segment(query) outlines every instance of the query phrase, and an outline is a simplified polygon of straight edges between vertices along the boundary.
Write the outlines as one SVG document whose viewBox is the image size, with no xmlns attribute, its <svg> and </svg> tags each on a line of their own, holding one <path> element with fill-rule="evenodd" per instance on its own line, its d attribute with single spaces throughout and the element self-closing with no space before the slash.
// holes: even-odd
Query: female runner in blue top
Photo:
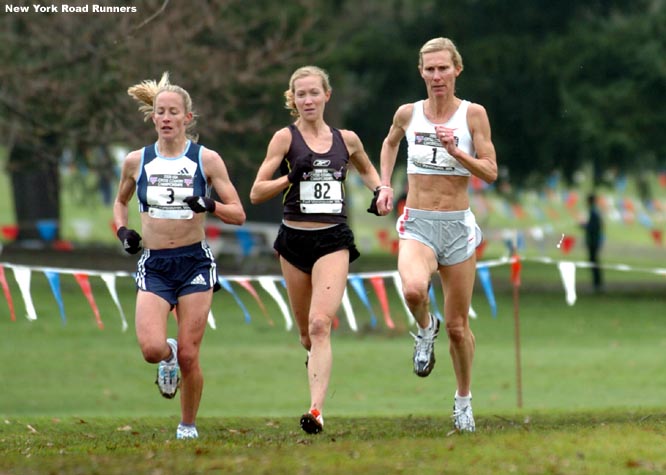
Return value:
<svg viewBox="0 0 666 475">
<path fill-rule="evenodd" d="M 197 438 L 198 434 L 195 423 L 203 388 L 203 377 L 199 361 L 199 352 L 212 302 L 212 294 L 217 285 L 217 274 L 214 256 L 205 240 L 204 223 L 208 212 L 228 224 L 241 225 L 245 220 L 245 213 L 235 187 L 231 182 L 225 165 L 219 154 L 196 143 L 196 138 L 191 132 L 195 120 L 191 99 L 186 90 L 170 83 L 166 72 L 159 83 L 147 81 L 129 88 L 127 93 L 141 104 L 140 109 L 153 122 L 158 137 L 155 143 L 129 153 L 123 163 L 120 181 L 114 207 L 114 221 L 119 239 L 127 252 L 134 254 L 144 249 L 137 266 L 136 333 L 145 361 L 158 364 L 157 385 L 163 397 L 173 398 L 180 385 L 181 420 L 175 436 L 180 439 Z M 128 228 L 128 203 L 136 191 L 139 204 L 142 237 L 137 231 Z M 176 307 L 178 334 L 176 339 L 167 338 L 167 321 L 170 310 Z M 211 186 L 222 201 L 210 199 Z M 182 382 L 177 374 L 180 368 Z"/>
</svg>

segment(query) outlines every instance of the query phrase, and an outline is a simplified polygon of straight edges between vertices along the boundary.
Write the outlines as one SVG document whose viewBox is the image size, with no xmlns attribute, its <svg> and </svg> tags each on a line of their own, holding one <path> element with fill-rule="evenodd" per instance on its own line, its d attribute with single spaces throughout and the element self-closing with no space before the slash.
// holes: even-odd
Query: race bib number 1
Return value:
<svg viewBox="0 0 666 475">
<path fill-rule="evenodd" d="M 343 206 L 342 191 L 342 186 L 340 182 L 333 180 L 327 181 L 304 181 L 300 182 L 300 209 L 302 213 L 309 214 L 313 213 L 336 214 L 342 213 Z"/>
</svg>

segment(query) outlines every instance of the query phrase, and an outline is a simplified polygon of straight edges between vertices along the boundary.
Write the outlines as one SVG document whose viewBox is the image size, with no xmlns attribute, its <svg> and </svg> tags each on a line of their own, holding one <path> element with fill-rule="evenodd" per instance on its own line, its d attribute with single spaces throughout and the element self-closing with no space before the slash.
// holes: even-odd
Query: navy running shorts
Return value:
<svg viewBox="0 0 666 475">
<path fill-rule="evenodd" d="M 145 249 L 138 262 L 135 280 L 138 288 L 141 290 L 153 293 L 163 298 L 173 306 L 176 305 L 179 297 L 197 292 L 205 292 L 212 288 L 216 291 L 219 287 L 217 279 L 217 271 L 214 256 L 208 244 L 203 241 L 191 245 L 170 249 L 161 249 L 157 250 Z"/>
</svg>

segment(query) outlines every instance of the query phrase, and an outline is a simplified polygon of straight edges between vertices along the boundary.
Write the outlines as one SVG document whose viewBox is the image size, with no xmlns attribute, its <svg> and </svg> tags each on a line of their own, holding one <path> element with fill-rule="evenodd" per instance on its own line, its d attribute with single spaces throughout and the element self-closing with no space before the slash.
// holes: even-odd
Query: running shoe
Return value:
<svg viewBox="0 0 666 475">
<path fill-rule="evenodd" d="M 176 439 L 194 439 L 198 438 L 198 432 L 195 425 L 186 425 L 179 423 L 176 433 Z"/>
<path fill-rule="evenodd" d="M 316 434 L 322 432 L 324 423 L 323 417 L 318 409 L 312 409 L 301 417 L 300 422 L 301 427 L 306 433 L 311 434 Z"/>
<path fill-rule="evenodd" d="M 161 361 L 158 365 L 156 383 L 162 396 L 168 399 L 172 399 L 176 395 L 180 382 L 178 361 L 177 360 L 177 340 L 170 338 L 166 340 L 172 351 L 172 355 L 170 359 Z"/>
<path fill-rule="evenodd" d="M 474 419 L 471 405 L 466 405 L 463 409 L 459 409 L 454 405 L 452 417 L 455 428 L 460 432 L 475 432 L 475 423 Z"/>
<path fill-rule="evenodd" d="M 430 324 L 429 329 L 426 329 L 424 335 L 410 333 L 414 338 L 415 342 L 413 359 L 414 371 L 419 377 L 427 377 L 431 372 L 435 364 L 434 342 L 439 333 L 440 321 L 430 313 Z"/>
</svg>

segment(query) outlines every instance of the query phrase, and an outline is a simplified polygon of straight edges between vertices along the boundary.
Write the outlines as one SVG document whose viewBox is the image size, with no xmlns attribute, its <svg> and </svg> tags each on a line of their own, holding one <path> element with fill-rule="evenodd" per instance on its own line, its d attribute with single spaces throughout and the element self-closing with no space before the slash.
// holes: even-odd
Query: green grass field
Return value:
<svg viewBox="0 0 666 475">
<path fill-rule="evenodd" d="M 284 418 L 206 418 L 199 424 L 208 434 L 195 442 L 174 441 L 163 427 L 167 419 L 134 417 L 111 419 L 23 419 L 6 422 L 0 433 L 2 443 L 0 473 L 29 475 L 46 474 L 252 474 L 401 474 L 422 473 L 445 474 L 574 474 L 614 475 L 663 473 L 666 468 L 664 418 L 631 412 L 620 415 L 610 412 L 535 417 L 527 420 L 521 416 L 481 418 L 482 430 L 471 436 L 445 435 L 441 429 L 448 421 L 443 417 L 337 418 L 333 427 L 316 437 L 305 436 Z"/>
<path fill-rule="evenodd" d="M 536 289 L 528 284 L 532 268 L 543 273 L 537 264 L 528 264 L 523 271 L 525 286 L 519 297 L 525 408 L 538 410 L 599 409 L 630 406 L 660 406 L 666 393 L 666 374 L 660 371 L 662 360 L 655 356 L 666 348 L 666 322 L 662 317 L 666 296 L 656 289 L 623 291 L 616 288 L 611 274 L 609 284 L 614 290 L 602 295 L 589 294 L 583 286 L 575 306 L 566 305 L 563 292 L 557 288 L 558 273 L 552 270 L 550 291 Z M 128 277 L 117 280 L 121 303 L 130 321 L 130 330 L 122 333 L 119 315 L 101 279 L 92 276 L 93 291 L 106 329 L 99 330 L 88 303 L 72 277 L 64 274 L 61 280 L 67 323 L 63 325 L 54 298 L 43 275 L 35 271 L 31 288 L 38 318 L 34 323 L 25 319 L 20 292 L 7 271 L 18 319 L 12 323 L 5 304 L 0 307 L 1 353 L 6 381 L 15 381 L 3 389 L 1 415 L 97 416 L 101 410 L 125 416 L 137 411 L 154 416 L 173 414 L 175 406 L 168 401 L 155 401 L 151 381 L 154 369 L 141 361 L 133 331 L 133 281 Z M 217 293 L 213 309 L 218 328 L 207 330 L 203 351 L 203 365 L 209 380 L 206 390 L 212 394 L 203 404 L 201 413 L 216 416 L 287 416 L 301 411 L 307 400 L 303 350 L 299 346 L 296 331 L 287 332 L 277 307 L 265 293 L 262 298 L 272 319 L 272 327 L 246 290 L 236 287 L 253 318 L 249 325 L 229 293 Z M 334 333 L 335 367 L 326 414 L 353 415 L 432 414 L 430 404 L 414 404 L 414 395 L 425 401 L 445 403 L 443 411 L 447 413 L 454 386 L 444 339 L 439 343 L 437 372 L 426 380 L 411 375 L 411 341 L 408 323 L 392 285 L 387 285 L 396 330 L 385 327 L 378 303 L 367 284 L 371 302 L 379 321 L 376 328 L 370 327 L 370 316 L 353 293 L 349 293 L 361 331 L 351 332 L 341 311 L 340 327 Z M 514 314 L 511 290 L 501 284 L 508 280 L 508 268 L 495 268 L 498 315 L 493 319 L 483 293 L 477 289 L 473 305 L 480 316 L 471 322 L 480 347 L 475 363 L 475 405 L 487 410 L 508 411 L 515 409 Z M 81 397 L 72 400 L 71 388 L 76 388 Z M 636 399 L 635 389 L 646 387 Z M 48 390 L 41 392 L 46 379 Z"/>
<path fill-rule="evenodd" d="M 0 405 L 0 474 L 75 473 L 432 473 L 564 473 L 569 474 L 662 473 L 666 468 L 666 405 L 666 375 L 663 370 L 666 331 L 663 310 L 666 299 L 661 282 L 624 285 L 626 273 L 608 273 L 609 293 L 592 295 L 581 281 L 577 304 L 567 306 L 556 270 L 540 264 L 525 264 L 519 302 L 523 408 L 517 408 L 514 311 L 507 266 L 493 269 L 499 315 L 493 319 L 481 289 L 475 293 L 474 306 L 480 316 L 472 324 L 478 341 L 473 390 L 478 432 L 472 436 L 452 435 L 449 417 L 455 385 L 443 334 L 437 344 L 438 363 L 430 377 L 422 379 L 412 375 L 410 329 L 391 285 L 387 285 L 396 329 L 390 331 L 381 320 L 381 310 L 373 295 L 370 302 L 381 321 L 373 329 L 368 313 L 352 295 L 360 332 L 351 332 L 343 318 L 333 336 L 335 364 L 325 413 L 327 430 L 319 437 L 305 436 L 298 427 L 298 417 L 309 405 L 304 358 L 295 329 L 288 333 L 271 298 L 263 298 L 275 325 L 271 325 L 247 292 L 236 289 L 253 317 L 249 325 L 229 293 L 217 293 L 213 307 L 218 329 L 207 331 L 201 356 L 206 384 L 199 416 L 200 440 L 188 445 L 173 440 L 179 413 L 178 401 L 161 399 L 153 383 L 155 368 L 142 361 L 131 326 L 133 319 L 133 283 L 128 277 L 117 280 L 120 299 L 130 321 L 130 330 L 122 333 L 118 313 L 100 279 L 92 276 L 93 292 L 106 328 L 100 331 L 83 294 L 71 276 L 61 277 L 67 324 L 62 323 L 46 279 L 34 272 L 31 289 L 39 320 L 27 321 L 18 289 L 7 271 L 18 319 L 11 321 L 5 304 L 0 305 L 0 378 L 4 382 Z"/>
</svg>

